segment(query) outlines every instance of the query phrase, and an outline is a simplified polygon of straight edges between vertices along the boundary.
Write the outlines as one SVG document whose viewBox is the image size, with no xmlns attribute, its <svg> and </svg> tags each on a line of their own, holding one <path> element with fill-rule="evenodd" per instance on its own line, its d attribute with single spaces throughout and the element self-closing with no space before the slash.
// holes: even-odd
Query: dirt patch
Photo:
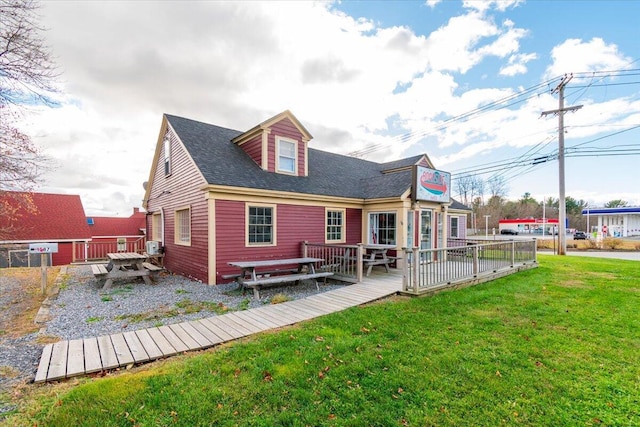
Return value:
<svg viewBox="0 0 640 427">
<path fill-rule="evenodd" d="M 584 289 L 592 289 L 595 287 L 592 285 L 587 284 L 583 281 L 579 280 L 568 280 L 570 281 L 566 281 L 559 283 L 556 284 L 557 286 L 565 288 Z"/>
<path fill-rule="evenodd" d="M 8 337 L 15 338 L 39 331 L 39 326 L 35 324 L 35 318 L 46 296 L 41 293 L 41 269 L 35 268 L 10 268 L 0 269 L 0 337 Z M 47 290 L 51 289 L 60 269 L 59 267 L 49 267 L 47 274 Z"/>
</svg>

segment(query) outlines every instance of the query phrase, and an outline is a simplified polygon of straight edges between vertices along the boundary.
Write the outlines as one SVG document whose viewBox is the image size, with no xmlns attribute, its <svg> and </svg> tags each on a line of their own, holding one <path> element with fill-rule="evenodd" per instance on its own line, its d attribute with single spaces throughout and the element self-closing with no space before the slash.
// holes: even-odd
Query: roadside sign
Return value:
<svg viewBox="0 0 640 427">
<path fill-rule="evenodd" d="M 34 244 L 29 244 L 29 249 L 30 253 L 57 253 L 58 251 L 58 243 L 32 243 Z"/>
<path fill-rule="evenodd" d="M 29 245 L 29 253 L 40 253 L 41 257 L 41 287 L 42 295 L 46 295 L 47 275 L 47 262 L 48 254 L 58 252 L 58 243 L 34 243 Z"/>
</svg>

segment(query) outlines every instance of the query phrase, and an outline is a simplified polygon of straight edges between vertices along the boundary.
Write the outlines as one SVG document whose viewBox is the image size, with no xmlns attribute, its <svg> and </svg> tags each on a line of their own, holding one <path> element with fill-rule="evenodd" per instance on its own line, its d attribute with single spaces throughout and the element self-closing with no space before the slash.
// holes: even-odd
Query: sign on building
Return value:
<svg viewBox="0 0 640 427">
<path fill-rule="evenodd" d="M 450 173 L 420 166 L 414 166 L 413 173 L 412 197 L 413 201 L 428 201 L 446 203 L 450 202 L 451 177 Z"/>
</svg>

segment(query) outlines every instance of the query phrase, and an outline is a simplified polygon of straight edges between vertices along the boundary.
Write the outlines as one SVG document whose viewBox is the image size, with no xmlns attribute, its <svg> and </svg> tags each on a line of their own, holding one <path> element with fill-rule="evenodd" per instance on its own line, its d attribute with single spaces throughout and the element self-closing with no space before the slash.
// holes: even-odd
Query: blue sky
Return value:
<svg viewBox="0 0 640 427">
<path fill-rule="evenodd" d="M 540 118 L 540 112 L 558 108 L 558 97 L 550 92 L 564 73 L 575 73 L 566 90 L 566 106 L 583 105 L 581 111 L 565 114 L 566 194 L 596 207 L 616 198 L 640 206 L 640 127 L 640 84 L 640 44 L 640 1 L 493 1 L 233 2 L 147 1 L 135 2 L 99 2 L 44 1 L 41 13 L 46 37 L 61 70 L 59 107 L 25 117 L 25 126 L 57 166 L 46 178 L 41 191 L 80 194 L 88 215 L 127 215 L 142 202 L 142 182 L 147 181 L 163 112 L 240 130 L 248 129 L 285 109 L 293 111 L 314 137 L 309 146 L 331 152 L 358 154 L 370 160 L 384 162 L 425 152 L 438 168 L 458 176 L 472 173 L 484 180 L 498 175 L 506 182 L 510 200 L 529 192 L 534 198 L 558 197 L 557 117 Z M 534 159 L 548 156 L 549 162 L 532 165 Z"/>
</svg>

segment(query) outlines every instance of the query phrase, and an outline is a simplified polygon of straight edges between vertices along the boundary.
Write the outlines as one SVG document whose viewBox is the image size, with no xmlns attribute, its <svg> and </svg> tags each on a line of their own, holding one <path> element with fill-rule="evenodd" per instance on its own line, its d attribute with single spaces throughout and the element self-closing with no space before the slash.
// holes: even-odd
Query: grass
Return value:
<svg viewBox="0 0 640 427">
<path fill-rule="evenodd" d="M 10 276 L 12 280 L 16 281 L 18 285 L 9 289 L 1 289 L 4 298 L 9 301 L 10 307 L 2 307 L 4 313 L 0 318 L 0 335 L 4 336 L 17 337 L 25 335 L 29 333 L 35 332 L 41 327 L 33 323 L 40 307 L 46 296 L 42 295 L 41 284 L 41 272 L 39 268 L 20 268 L 0 269 L 0 276 Z M 53 284 L 60 271 L 60 267 L 48 267 L 47 276 L 47 292 L 53 288 Z M 61 286 L 67 284 L 64 280 Z"/>
<path fill-rule="evenodd" d="M 540 255 L 540 267 L 477 286 L 421 298 L 394 298 L 330 315 L 289 328 L 224 345 L 202 353 L 180 356 L 102 378 L 87 378 L 36 387 L 24 398 L 18 413 L 7 420 L 8 425 L 193 426 L 213 425 L 228 426 L 486 426 L 509 425 L 540 426 L 640 426 L 640 311 L 640 269 L 635 261 Z"/>
</svg>

